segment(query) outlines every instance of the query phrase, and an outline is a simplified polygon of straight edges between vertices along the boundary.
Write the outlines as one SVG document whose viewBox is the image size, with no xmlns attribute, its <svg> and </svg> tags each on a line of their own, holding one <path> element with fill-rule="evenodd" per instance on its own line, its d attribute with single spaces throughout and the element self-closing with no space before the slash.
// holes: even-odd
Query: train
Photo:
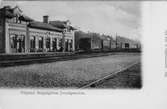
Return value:
<svg viewBox="0 0 167 109">
<path fill-rule="evenodd" d="M 81 31 L 76 31 L 75 34 L 75 50 L 79 52 L 113 52 L 111 51 L 116 52 L 114 51 L 121 52 L 141 52 L 141 45 L 139 41 L 134 40 L 124 37 L 120 36 L 116 36 L 115 39 L 111 36 L 102 34 L 102 35 L 97 33 L 89 32 L 88 33 Z"/>
</svg>

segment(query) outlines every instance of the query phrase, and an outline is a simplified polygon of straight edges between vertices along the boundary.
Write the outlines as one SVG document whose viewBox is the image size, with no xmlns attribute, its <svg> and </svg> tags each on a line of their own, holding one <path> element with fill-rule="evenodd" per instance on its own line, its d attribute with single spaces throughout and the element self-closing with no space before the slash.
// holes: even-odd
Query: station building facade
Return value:
<svg viewBox="0 0 167 109">
<path fill-rule="evenodd" d="M 20 53 L 39 52 L 62 52 L 62 51 L 66 52 L 70 52 L 75 50 L 74 43 L 74 28 L 67 23 L 70 21 L 59 21 L 59 24 L 54 24 L 56 23 L 53 23 L 58 21 L 49 22 L 48 20 L 48 16 L 43 16 L 43 22 L 34 21 L 34 20 L 23 14 L 22 10 L 20 10 L 17 6 L 13 8 L 9 7 L 10 6 L 6 6 L 0 9 L 0 53 Z"/>
</svg>

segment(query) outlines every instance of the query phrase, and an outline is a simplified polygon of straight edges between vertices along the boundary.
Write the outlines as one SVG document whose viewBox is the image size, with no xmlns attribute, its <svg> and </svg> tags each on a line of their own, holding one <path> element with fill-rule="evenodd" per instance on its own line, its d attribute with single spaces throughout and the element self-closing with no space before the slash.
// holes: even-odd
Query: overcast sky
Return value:
<svg viewBox="0 0 167 109">
<path fill-rule="evenodd" d="M 10 5 L 13 7 L 17 5 L 23 10 L 24 14 L 25 14 L 32 18 L 36 20 L 42 21 L 42 17 L 43 15 L 47 15 L 49 16 L 49 20 L 65 20 L 69 19 L 74 26 L 80 27 L 81 30 L 86 31 L 97 32 L 102 34 L 103 33 L 108 35 L 112 35 L 114 37 L 116 34 L 126 37 L 140 40 L 141 36 L 141 11 L 140 2 L 127 2 L 129 1 L 124 2 L 120 1 L 118 2 L 114 1 L 110 2 L 105 1 L 101 2 L 95 1 L 87 1 L 83 2 L 79 1 L 63 1 L 65 2 L 57 1 L 50 1 L 46 2 L 38 1 L 19 1 L 15 2 L 7 1 L 6 2 L 2 2 L 2 3 L 1 7 L 5 5 Z"/>
</svg>

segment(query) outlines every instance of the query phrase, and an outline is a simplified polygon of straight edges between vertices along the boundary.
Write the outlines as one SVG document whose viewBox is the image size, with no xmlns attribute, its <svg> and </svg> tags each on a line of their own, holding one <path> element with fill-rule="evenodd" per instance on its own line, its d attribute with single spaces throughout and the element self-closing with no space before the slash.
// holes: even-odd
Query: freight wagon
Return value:
<svg viewBox="0 0 167 109">
<path fill-rule="evenodd" d="M 120 51 L 118 52 L 125 51 L 140 51 L 140 44 L 138 42 L 131 40 L 130 39 L 118 36 L 117 36 L 115 40 L 110 36 L 105 35 L 101 35 L 97 33 L 86 33 L 81 31 L 77 31 L 76 33 L 75 31 L 75 43 L 76 51 L 82 51 L 86 52 L 90 51 L 92 52 L 96 51 L 97 53 L 97 51 L 101 52 L 108 51 Z"/>
</svg>

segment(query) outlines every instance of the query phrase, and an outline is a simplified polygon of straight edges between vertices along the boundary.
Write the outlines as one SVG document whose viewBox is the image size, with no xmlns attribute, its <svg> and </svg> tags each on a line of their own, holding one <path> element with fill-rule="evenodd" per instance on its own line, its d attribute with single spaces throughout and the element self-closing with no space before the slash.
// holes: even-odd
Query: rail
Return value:
<svg viewBox="0 0 167 109">
<path fill-rule="evenodd" d="M 132 64 L 130 64 L 130 65 L 118 70 L 118 71 L 113 72 L 115 73 L 111 73 L 94 81 L 90 83 L 79 88 L 80 89 L 84 89 L 89 87 L 94 86 L 99 83 L 99 82 L 107 79 L 112 77 L 117 74 L 128 69 L 129 68 L 139 63 L 139 61 L 136 62 Z"/>
</svg>

